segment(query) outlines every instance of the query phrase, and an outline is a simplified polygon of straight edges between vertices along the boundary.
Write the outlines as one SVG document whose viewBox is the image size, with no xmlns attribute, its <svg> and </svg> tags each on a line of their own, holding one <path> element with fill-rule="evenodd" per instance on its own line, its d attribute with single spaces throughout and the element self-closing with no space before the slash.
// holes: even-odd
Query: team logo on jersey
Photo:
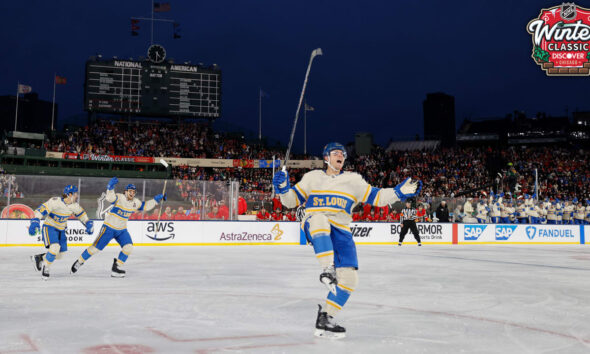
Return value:
<svg viewBox="0 0 590 354">
<path fill-rule="evenodd" d="M 527 226 L 525 229 L 526 234 L 527 236 L 530 240 L 534 239 L 535 236 L 537 231 L 536 227 L 532 226 Z"/>
<path fill-rule="evenodd" d="M 488 225 L 465 225 L 464 228 L 464 240 L 469 241 L 475 241 L 479 239 L 479 238 L 483 233 L 487 226 Z"/>
<path fill-rule="evenodd" d="M 512 235 L 517 227 L 516 225 L 496 225 L 495 233 L 495 237 L 497 241 L 505 241 L 509 239 Z"/>
<path fill-rule="evenodd" d="M 590 76 L 590 9 L 580 7 L 571 2 L 541 10 L 539 16 L 527 23 L 527 32 L 532 35 L 533 48 L 532 55 L 533 60 L 545 71 L 548 76 Z"/>
<path fill-rule="evenodd" d="M 146 232 L 147 230 L 146 237 L 147 237 L 155 241 L 165 241 L 170 239 L 174 239 L 175 235 L 174 230 L 175 232 L 174 222 L 148 222 Z"/>
</svg>

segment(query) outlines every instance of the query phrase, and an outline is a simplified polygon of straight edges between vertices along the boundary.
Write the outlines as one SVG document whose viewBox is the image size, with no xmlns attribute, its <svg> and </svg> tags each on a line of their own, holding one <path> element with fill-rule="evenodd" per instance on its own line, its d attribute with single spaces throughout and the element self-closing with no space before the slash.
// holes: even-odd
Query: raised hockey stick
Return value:
<svg viewBox="0 0 590 354">
<path fill-rule="evenodd" d="M 157 225 L 159 224 L 161 216 L 162 208 L 165 201 L 164 198 L 160 204 L 159 213 L 158 211 L 158 216 L 156 224 L 156 236 L 157 238 L 158 227 Z M 168 168 L 168 164 L 165 160 L 161 159 L 160 158 L 160 162 L 164 167 Z M 165 195 L 167 183 L 167 178 L 164 183 L 162 194 L 163 195 Z"/>
<path fill-rule="evenodd" d="M 303 102 L 304 96 L 309 75 L 312 63 L 314 58 L 319 55 L 323 55 L 322 48 L 317 48 L 312 51 L 309 63 L 307 69 L 299 101 L 297 108 L 292 130 L 291 133 L 287 151 L 286 151 L 284 164 L 281 171 L 285 172 L 293 142 L 294 136 L 302 102 Z"/>
</svg>

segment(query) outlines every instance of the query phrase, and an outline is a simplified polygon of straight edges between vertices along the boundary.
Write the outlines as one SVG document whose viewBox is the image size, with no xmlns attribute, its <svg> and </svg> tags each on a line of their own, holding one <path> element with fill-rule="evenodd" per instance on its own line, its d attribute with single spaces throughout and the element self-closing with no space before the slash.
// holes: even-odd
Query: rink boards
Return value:
<svg viewBox="0 0 590 354">
<path fill-rule="evenodd" d="M 135 245 L 140 246 L 208 246 L 273 245 L 301 245 L 306 243 L 298 222 L 208 221 L 128 221 L 128 230 Z M 584 236 L 590 233 L 590 226 L 574 225 L 536 225 L 422 223 L 418 227 L 423 244 L 552 244 L 586 244 Z M 350 228 L 356 243 L 362 245 L 397 244 L 401 228 L 400 223 L 351 223 Z M 38 246 L 43 244 L 41 235 L 29 236 L 28 231 L 29 220 L 18 220 L 2 219 L 0 223 L 0 246 Z M 101 232 L 102 220 L 96 220 L 93 235 L 86 234 L 84 226 L 77 220 L 68 221 L 67 235 L 69 246 L 89 246 Z M 410 231 L 405 237 L 404 244 L 416 244 L 413 236 Z M 114 241 L 109 245 L 115 245 Z"/>
</svg>

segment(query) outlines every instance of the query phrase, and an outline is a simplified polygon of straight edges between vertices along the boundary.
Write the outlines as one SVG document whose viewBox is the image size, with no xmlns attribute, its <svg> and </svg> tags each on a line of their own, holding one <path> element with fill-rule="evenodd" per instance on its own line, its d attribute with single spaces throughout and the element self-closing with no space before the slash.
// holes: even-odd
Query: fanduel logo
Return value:
<svg viewBox="0 0 590 354">
<path fill-rule="evenodd" d="M 464 239 L 467 240 L 478 240 L 478 239 L 484 231 L 486 229 L 487 225 L 471 225 L 467 226 L 468 225 L 464 226 Z"/>
<path fill-rule="evenodd" d="M 516 225 L 512 226 L 508 225 L 497 225 L 496 228 L 495 232 L 495 236 L 496 240 L 501 241 L 505 241 L 509 239 L 510 237 L 514 232 L 514 231 L 517 227 Z"/>
<path fill-rule="evenodd" d="M 534 239 L 535 236 L 537 231 L 536 227 L 532 226 L 527 226 L 525 230 L 526 232 L 527 237 L 531 240 Z"/>
</svg>

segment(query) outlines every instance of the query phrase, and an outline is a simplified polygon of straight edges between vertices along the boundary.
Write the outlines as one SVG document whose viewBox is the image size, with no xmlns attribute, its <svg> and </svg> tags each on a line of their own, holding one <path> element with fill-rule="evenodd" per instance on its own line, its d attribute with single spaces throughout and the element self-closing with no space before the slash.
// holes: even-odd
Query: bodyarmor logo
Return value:
<svg viewBox="0 0 590 354">
<path fill-rule="evenodd" d="M 495 233 L 495 237 L 497 241 L 505 241 L 509 239 L 510 237 L 514 232 L 514 230 L 518 227 L 515 225 L 497 225 L 496 228 Z"/>
<path fill-rule="evenodd" d="M 531 240 L 534 238 L 537 230 L 536 229 L 534 226 L 527 226 L 525 230 L 526 232 L 527 237 Z"/>
<path fill-rule="evenodd" d="M 464 228 L 464 239 L 467 240 L 473 241 L 477 240 L 481 236 L 485 229 L 486 229 L 487 225 L 471 225 L 467 226 L 467 224 Z"/>
<path fill-rule="evenodd" d="M 560 6 L 555 6 L 548 9 L 542 9 L 538 17 L 530 21 L 527 26 L 528 33 L 532 35 L 533 48 L 532 57 L 539 66 L 545 71 L 548 76 L 590 76 L 590 10 L 578 6 L 573 3 L 564 3 Z"/>
<path fill-rule="evenodd" d="M 273 236 L 275 241 L 276 240 L 281 240 L 281 236 L 283 235 L 284 231 L 281 230 L 279 225 L 278 223 L 271 229 L 271 233 Z"/>
<path fill-rule="evenodd" d="M 156 241 L 163 241 L 175 238 L 174 229 L 174 222 L 147 222 L 147 232 L 146 237 Z M 155 233 L 152 235 L 148 233 Z"/>
</svg>

